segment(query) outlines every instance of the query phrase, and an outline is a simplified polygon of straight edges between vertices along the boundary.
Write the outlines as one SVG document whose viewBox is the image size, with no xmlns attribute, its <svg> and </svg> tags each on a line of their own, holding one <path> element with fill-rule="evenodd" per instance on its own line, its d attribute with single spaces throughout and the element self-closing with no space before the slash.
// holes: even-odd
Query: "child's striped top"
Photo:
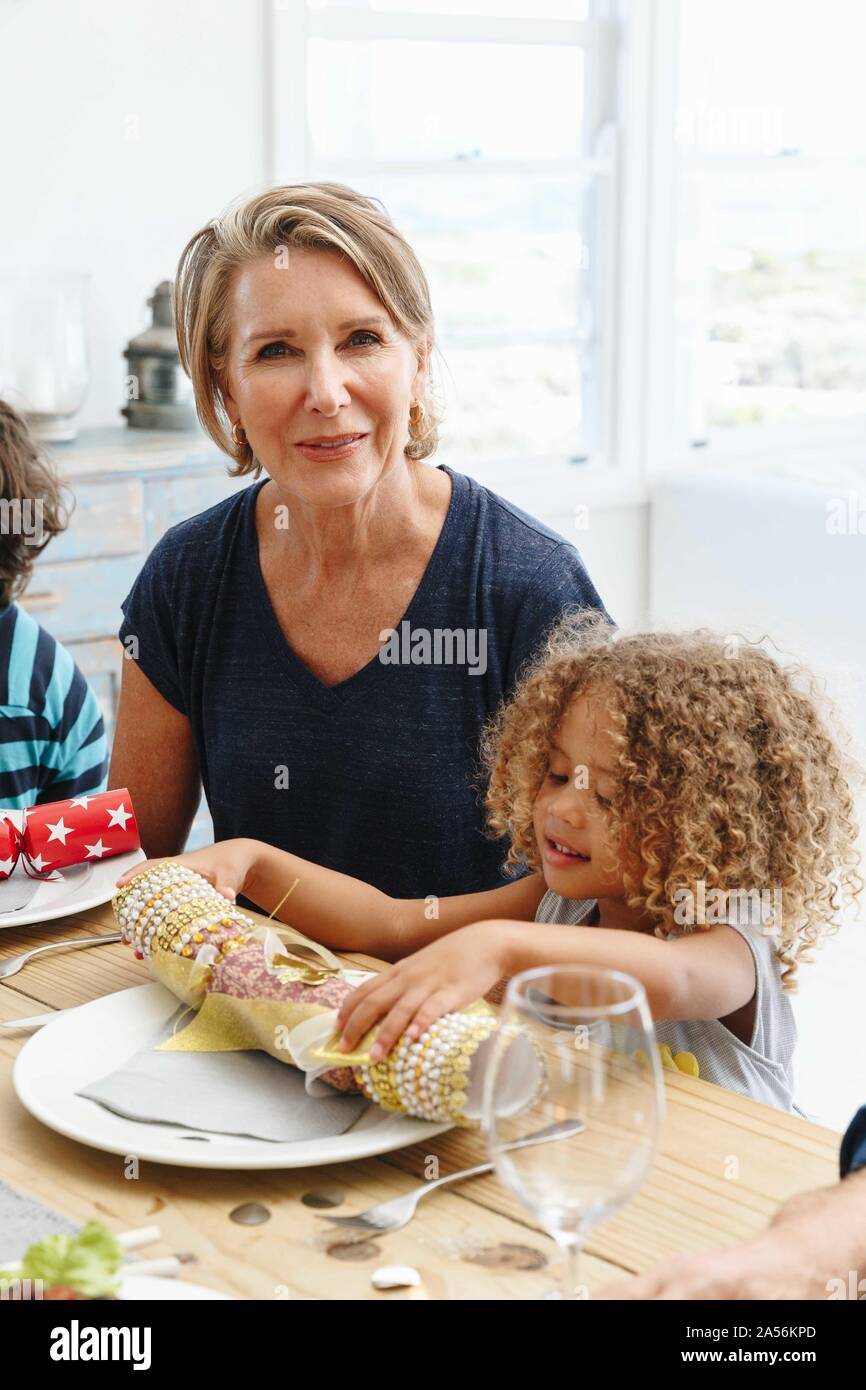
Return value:
<svg viewBox="0 0 866 1390">
<path fill-rule="evenodd" d="M 24 609 L 13 603 L 0 610 L 0 808 L 17 809 L 107 789 L 108 760 L 104 724 L 95 695 L 66 648 L 41 627 Z"/>
</svg>

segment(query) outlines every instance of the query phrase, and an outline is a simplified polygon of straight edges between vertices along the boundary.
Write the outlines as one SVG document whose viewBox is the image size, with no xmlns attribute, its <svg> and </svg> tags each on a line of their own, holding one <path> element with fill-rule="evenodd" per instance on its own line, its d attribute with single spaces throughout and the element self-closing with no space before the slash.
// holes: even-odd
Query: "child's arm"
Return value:
<svg viewBox="0 0 866 1390">
<path fill-rule="evenodd" d="M 229 899 L 244 894 L 268 915 L 282 903 L 274 919 L 287 923 L 332 949 L 365 952 L 393 961 L 417 951 L 439 937 L 480 919 L 505 913 L 512 919 L 531 921 L 546 888 L 541 874 L 530 874 L 508 885 L 482 892 L 441 898 L 395 899 L 368 884 L 252 839 L 233 839 L 172 858 L 197 871 Z M 136 864 L 117 881 L 120 887 L 156 860 Z"/>
<path fill-rule="evenodd" d="M 576 964 L 614 968 L 635 976 L 644 986 L 653 1018 L 669 1020 L 723 1017 L 749 1002 L 755 991 L 755 970 L 749 946 L 733 928 L 721 925 L 668 942 L 642 932 L 616 929 L 539 925 L 495 920 L 475 923 L 403 961 L 364 984 L 345 1001 L 338 1018 L 344 1050 L 351 1050 L 371 1027 L 383 1019 L 374 1051 L 377 1057 L 385 1055 L 406 1029 L 416 1037 L 444 1013 L 456 1011 L 483 996 L 500 979 L 534 967 Z"/>
<path fill-rule="evenodd" d="M 395 899 L 362 881 L 315 864 L 260 842 L 256 842 L 254 863 L 244 893 L 268 913 L 278 904 L 296 877 L 299 881 L 277 916 L 331 949 L 361 951 L 393 962 L 418 951 L 426 945 L 493 912 L 505 912 L 517 920 L 532 921 L 546 886 L 541 875 L 535 873 L 496 889 L 444 898 Z"/>
</svg>

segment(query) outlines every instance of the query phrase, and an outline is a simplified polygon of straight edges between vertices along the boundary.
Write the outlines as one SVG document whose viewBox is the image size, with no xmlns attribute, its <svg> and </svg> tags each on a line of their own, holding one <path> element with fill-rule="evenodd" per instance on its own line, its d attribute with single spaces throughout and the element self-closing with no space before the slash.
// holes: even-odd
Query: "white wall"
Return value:
<svg viewBox="0 0 866 1390">
<path fill-rule="evenodd" d="M 128 340 L 151 321 L 145 302 L 160 279 L 174 279 L 178 256 L 189 237 L 236 196 L 256 190 L 267 178 L 263 7 L 254 0 L 3 0 L 0 23 L 3 76 L 0 85 L 0 128 L 3 132 L 3 216 L 0 231 L 0 269 L 42 268 L 83 270 L 90 273 L 89 322 L 92 385 L 78 422 L 82 425 L 120 424 L 126 362 L 121 354 Z"/>
<path fill-rule="evenodd" d="M 574 533 L 572 537 L 610 615 L 622 630 L 645 629 L 647 621 L 649 503 L 642 502 L 607 503 L 589 506 L 589 524 L 586 530 Z"/>
<path fill-rule="evenodd" d="M 788 660 L 795 658 L 807 663 L 825 683 L 844 723 L 862 749 L 866 739 L 866 534 L 837 534 L 828 524 L 828 501 L 846 496 L 843 483 L 834 482 L 834 460 L 826 459 L 823 484 L 742 472 L 673 475 L 660 479 L 654 489 L 650 556 L 651 610 L 653 622 L 673 627 L 710 626 L 726 634 L 741 633 L 752 641 L 766 634 Z"/>
</svg>

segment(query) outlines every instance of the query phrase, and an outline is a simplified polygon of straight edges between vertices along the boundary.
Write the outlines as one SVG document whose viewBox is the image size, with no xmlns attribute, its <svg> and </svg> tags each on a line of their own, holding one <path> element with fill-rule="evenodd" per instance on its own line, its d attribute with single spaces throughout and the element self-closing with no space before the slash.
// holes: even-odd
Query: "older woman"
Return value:
<svg viewBox="0 0 866 1390">
<path fill-rule="evenodd" d="M 169 531 L 153 550 L 125 601 L 120 636 L 127 649 L 110 784 L 129 786 L 149 857 L 181 853 L 203 786 L 217 839 L 252 836 L 370 882 L 397 898 L 435 896 L 500 888 L 502 846 L 485 836 L 477 783 L 476 749 L 482 725 L 512 688 L 521 665 L 563 609 L 602 604 L 572 544 L 462 473 L 425 463 L 438 446 L 437 413 L 430 391 L 434 323 L 425 274 L 410 247 L 379 207 L 344 185 L 321 183 L 275 188 L 248 200 L 196 233 L 182 253 L 175 285 L 180 360 L 192 379 L 201 425 L 236 462 L 232 473 L 266 477 Z M 513 891 L 540 895 L 528 880 Z"/>
</svg>

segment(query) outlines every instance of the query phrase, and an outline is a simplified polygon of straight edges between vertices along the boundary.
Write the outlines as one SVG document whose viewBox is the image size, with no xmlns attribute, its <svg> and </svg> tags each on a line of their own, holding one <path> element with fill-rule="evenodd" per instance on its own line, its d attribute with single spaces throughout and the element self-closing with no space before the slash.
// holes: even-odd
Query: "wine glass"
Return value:
<svg viewBox="0 0 866 1390">
<path fill-rule="evenodd" d="M 482 1114 L 491 1160 L 498 1175 L 536 1221 L 555 1240 L 561 1253 L 561 1291 L 547 1296 L 568 1299 L 587 1297 L 586 1287 L 578 1284 L 579 1252 L 589 1230 L 617 1210 L 639 1189 L 653 1161 L 664 1110 L 664 1088 L 652 1020 L 642 984 L 620 970 L 569 965 L 530 969 L 513 977 L 508 985 L 496 1032 L 490 1040 L 483 1081 Z M 561 1128 L 561 1136 L 544 1143 L 520 1144 L 534 1131 L 554 1124 Z"/>
<path fill-rule="evenodd" d="M 0 274 L 0 394 L 23 415 L 33 437 L 48 442 L 70 441 L 77 437 L 75 417 L 85 398 L 89 377 L 86 316 L 86 302 L 90 278 L 89 274 L 42 269 Z"/>
</svg>

